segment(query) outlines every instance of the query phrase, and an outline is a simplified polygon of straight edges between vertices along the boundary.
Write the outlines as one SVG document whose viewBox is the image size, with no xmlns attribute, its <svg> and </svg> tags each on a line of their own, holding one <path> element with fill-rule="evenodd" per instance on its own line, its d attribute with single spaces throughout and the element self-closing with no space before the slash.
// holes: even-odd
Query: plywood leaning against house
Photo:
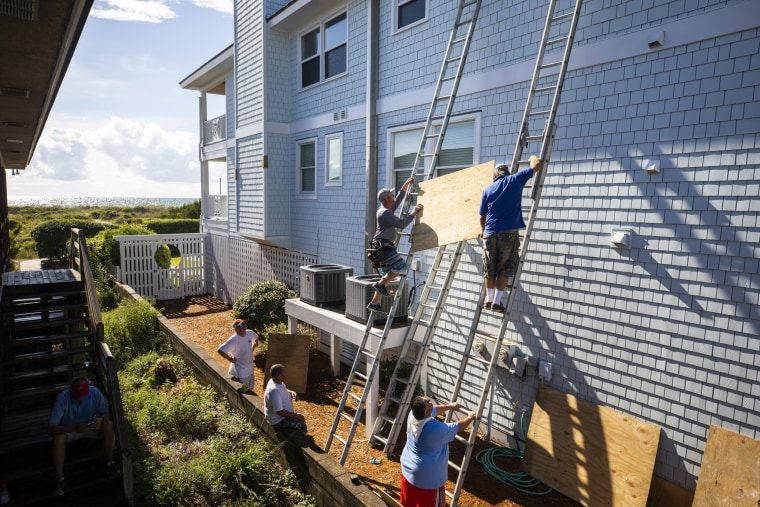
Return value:
<svg viewBox="0 0 760 507">
<path fill-rule="evenodd" d="M 760 503 L 760 441 L 713 425 L 709 430 L 693 504 L 694 507 L 726 506 L 743 507 L 757 507 Z"/>
<path fill-rule="evenodd" d="M 310 348 L 310 337 L 306 335 L 276 334 L 270 334 L 267 340 L 267 360 L 265 372 L 264 387 L 268 381 L 270 368 L 276 364 L 283 364 L 285 368 L 285 383 L 287 388 L 298 393 L 306 393 Z"/>
<path fill-rule="evenodd" d="M 521 464 L 521 470 L 585 506 L 646 506 L 661 429 L 657 426 L 541 385 L 532 412 L 524 458 Z"/>
<path fill-rule="evenodd" d="M 412 241 L 412 252 L 418 252 L 443 245 L 476 238 L 480 234 L 479 209 L 483 189 L 493 181 L 494 161 L 485 163 L 419 183 L 418 203 L 424 205 L 424 210 L 415 226 Z"/>
</svg>

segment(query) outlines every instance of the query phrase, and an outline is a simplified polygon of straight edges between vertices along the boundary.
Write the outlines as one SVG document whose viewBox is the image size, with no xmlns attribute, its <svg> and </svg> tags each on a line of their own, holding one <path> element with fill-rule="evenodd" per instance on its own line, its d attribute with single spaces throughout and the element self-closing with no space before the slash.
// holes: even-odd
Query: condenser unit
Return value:
<svg viewBox="0 0 760 507">
<path fill-rule="evenodd" d="M 357 322 L 366 323 L 370 313 L 366 306 L 372 300 L 374 293 L 373 285 L 380 279 L 380 275 L 359 275 L 346 278 L 346 317 Z M 405 322 L 408 317 L 408 291 L 405 285 L 404 291 L 401 295 L 394 322 Z M 384 312 L 389 312 L 393 301 L 393 297 L 383 297 L 380 304 Z M 387 319 L 385 315 L 378 314 L 373 322 L 379 324 L 384 323 Z M 388 289 L 394 292 L 398 288 L 398 281 L 394 281 L 388 284 Z"/>
<path fill-rule="evenodd" d="M 346 296 L 346 278 L 353 274 L 353 267 L 333 264 L 319 264 L 315 265 L 300 266 L 300 281 L 301 301 L 317 306 L 327 306 L 343 304 Z"/>
</svg>

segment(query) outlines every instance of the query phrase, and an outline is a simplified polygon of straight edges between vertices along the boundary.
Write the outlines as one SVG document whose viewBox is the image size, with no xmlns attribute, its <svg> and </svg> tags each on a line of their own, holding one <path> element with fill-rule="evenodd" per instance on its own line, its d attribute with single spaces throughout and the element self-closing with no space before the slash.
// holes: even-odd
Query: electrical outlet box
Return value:
<svg viewBox="0 0 760 507">
<path fill-rule="evenodd" d="M 412 270 L 415 271 L 420 271 L 421 266 L 421 262 L 420 259 L 413 259 L 412 262 Z"/>
<path fill-rule="evenodd" d="M 513 356 L 511 361 L 511 365 L 510 367 L 512 374 L 519 378 L 525 378 L 526 372 L 527 360 L 525 357 L 517 356 Z"/>
<path fill-rule="evenodd" d="M 550 381 L 553 373 L 553 366 L 551 362 L 547 361 L 541 361 L 539 364 L 538 375 L 539 379 Z"/>
</svg>

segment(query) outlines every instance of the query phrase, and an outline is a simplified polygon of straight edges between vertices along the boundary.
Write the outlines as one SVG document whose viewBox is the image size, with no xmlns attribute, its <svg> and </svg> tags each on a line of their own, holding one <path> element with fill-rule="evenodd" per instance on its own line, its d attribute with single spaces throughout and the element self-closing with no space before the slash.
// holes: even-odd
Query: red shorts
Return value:
<svg viewBox="0 0 760 507">
<path fill-rule="evenodd" d="M 443 485 L 438 489 L 424 489 L 418 488 L 406 480 L 402 474 L 401 479 L 401 493 L 400 502 L 403 507 L 446 507 L 446 499 L 445 488 Z"/>
</svg>

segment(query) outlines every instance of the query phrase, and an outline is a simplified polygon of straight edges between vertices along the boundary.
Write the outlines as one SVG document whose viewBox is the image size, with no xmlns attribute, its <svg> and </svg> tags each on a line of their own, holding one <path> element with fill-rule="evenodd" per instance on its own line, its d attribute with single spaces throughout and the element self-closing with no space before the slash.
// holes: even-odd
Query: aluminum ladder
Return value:
<svg viewBox="0 0 760 507">
<path fill-rule="evenodd" d="M 455 21 L 441 67 L 421 140 L 412 170 L 413 178 L 427 180 L 434 176 L 443 143 L 480 9 L 481 0 L 460 0 Z M 364 335 L 355 358 L 325 446 L 325 452 L 329 452 L 334 439 L 342 443 L 343 449 L 339 461 L 342 466 L 347 457 L 369 394 L 369 389 L 377 374 L 382 353 L 407 282 L 406 272 L 397 277 L 397 286 L 382 333 L 374 328 L 375 312 L 370 312 Z M 411 239 L 414 227 L 414 221 L 408 232 L 400 232 L 399 236 L 406 239 L 407 253 L 399 252 L 409 266 L 412 260 Z M 402 216 L 407 215 L 413 199 L 417 194 L 410 189 L 399 206 Z M 338 433 L 341 420 L 345 420 L 351 426 L 341 437 Z M 370 366 L 365 375 L 360 372 L 362 362 Z M 434 141 L 433 151 L 427 151 L 428 141 Z M 371 341 L 375 342 L 371 350 L 366 347 Z M 353 400 L 350 407 L 348 401 Z"/>
<path fill-rule="evenodd" d="M 458 435 L 456 439 L 466 447 L 460 464 L 449 461 L 449 467 L 456 471 L 458 476 L 453 493 L 446 490 L 452 507 L 455 507 L 462 488 L 474 445 L 480 420 L 495 373 L 517 292 L 517 288 L 538 209 L 544 178 L 547 172 L 556 126 L 554 122 L 580 12 L 583 0 L 551 0 L 547 15 L 532 79 L 511 164 L 511 172 L 515 173 L 527 160 L 521 159 L 528 142 L 540 141 L 539 157 L 543 165 L 532 185 L 530 214 L 525 230 L 521 235 L 520 260 L 517 270 L 508 287 L 508 299 L 498 333 L 485 332 L 481 324 L 483 293 L 475 312 L 450 402 L 478 397 L 477 417 L 466 439 Z M 453 250 L 447 250 L 452 256 L 448 270 L 441 278 L 440 260 L 437 256 L 429 276 L 414 318 L 410 332 L 390 381 L 381 411 L 373 428 L 372 440 L 385 443 L 385 454 L 392 455 L 401 430 L 405 427 L 406 418 L 420 371 L 435 331 L 434 326 L 445 304 L 462 251 L 464 242 L 460 242 Z M 482 381 L 474 382 L 465 377 L 472 361 L 487 369 L 487 375 Z M 490 360 L 473 352 L 476 340 L 493 344 Z M 460 410 L 461 414 L 446 411 L 446 421 L 451 422 L 468 411 Z M 426 328 L 421 342 L 414 341 L 417 325 Z M 380 433 L 389 422 L 391 427 L 386 438 Z M 436 291 L 440 296 L 431 303 L 427 298 Z M 398 383 L 404 385 L 403 394 L 396 396 Z M 530 130 L 542 133 L 531 137 Z M 411 365 L 411 371 L 407 373 L 407 365 Z M 552 58 L 561 53 L 560 59 Z M 442 246 L 437 254 L 442 255 Z"/>
</svg>

